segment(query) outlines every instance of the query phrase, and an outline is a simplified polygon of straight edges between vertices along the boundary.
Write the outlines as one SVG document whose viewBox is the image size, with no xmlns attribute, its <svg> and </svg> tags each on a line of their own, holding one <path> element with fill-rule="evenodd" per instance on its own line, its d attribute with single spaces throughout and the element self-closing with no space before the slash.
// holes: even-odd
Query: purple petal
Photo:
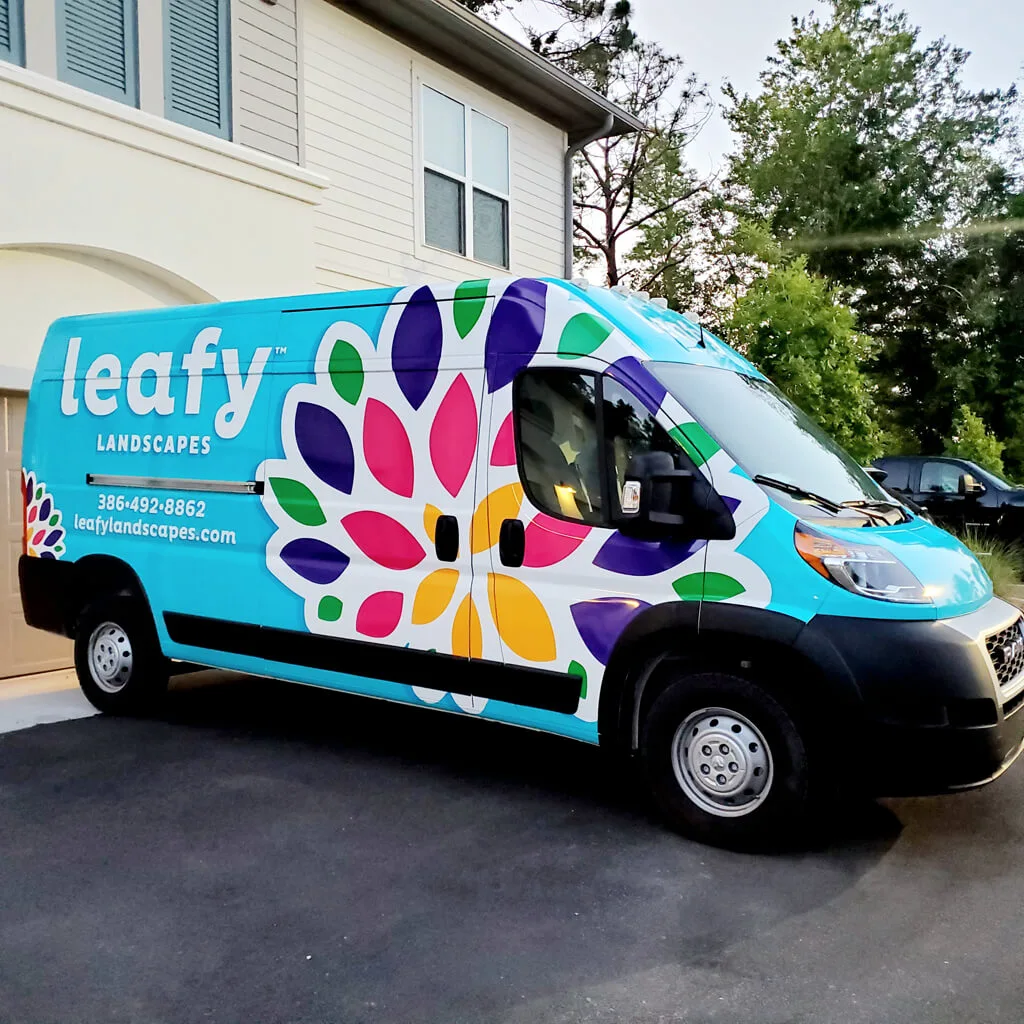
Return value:
<svg viewBox="0 0 1024 1024">
<path fill-rule="evenodd" d="M 352 494 L 355 461 L 353 447 L 349 434 L 343 423 L 331 412 L 323 407 L 306 402 L 299 402 L 295 415 L 295 436 L 300 453 L 312 472 L 326 484 L 346 494 Z"/>
<path fill-rule="evenodd" d="M 42 551 L 39 553 L 39 557 L 45 559 L 56 559 L 56 555 L 51 551 Z"/>
<path fill-rule="evenodd" d="M 647 408 L 651 412 L 656 414 L 660 408 L 667 391 L 646 368 L 634 356 L 627 356 L 613 363 L 607 371 L 607 375 L 625 385 Z"/>
<path fill-rule="evenodd" d="M 413 409 L 419 409 L 428 396 L 436 378 L 442 352 L 443 330 L 440 310 L 429 286 L 416 291 L 403 310 L 396 328 L 392 348 L 392 367 L 400 388 Z"/>
<path fill-rule="evenodd" d="M 619 574 L 634 576 L 652 576 L 677 566 L 707 545 L 705 540 L 679 541 L 669 539 L 650 541 L 626 537 L 616 531 L 602 546 L 593 561 L 594 566 Z"/>
<path fill-rule="evenodd" d="M 64 531 L 65 530 L 58 528 L 47 535 L 42 544 L 47 547 L 52 547 L 56 545 L 64 535 Z"/>
<path fill-rule="evenodd" d="M 734 497 L 726 496 L 722 496 L 723 501 L 730 513 L 734 514 L 742 502 Z"/>
<path fill-rule="evenodd" d="M 52 504 L 51 498 L 47 497 L 41 503 L 38 516 L 38 521 L 41 523 L 46 521 L 50 517 Z"/>
<path fill-rule="evenodd" d="M 281 558 L 290 568 L 307 580 L 315 584 L 329 584 L 338 579 L 348 566 L 350 561 L 349 557 L 329 544 L 312 538 L 300 538 L 290 542 L 281 550 Z"/>
<path fill-rule="evenodd" d="M 578 603 L 571 606 L 571 612 L 579 634 L 590 652 L 602 664 L 607 664 L 614 646 L 622 632 L 634 617 L 651 605 L 636 599 L 624 597 L 606 597 Z"/>
<path fill-rule="evenodd" d="M 489 392 L 498 391 L 512 381 L 521 368 L 527 365 L 539 347 L 544 328 L 547 287 L 542 281 L 528 279 L 514 281 L 505 291 L 495 307 L 485 342 L 485 361 Z"/>
</svg>

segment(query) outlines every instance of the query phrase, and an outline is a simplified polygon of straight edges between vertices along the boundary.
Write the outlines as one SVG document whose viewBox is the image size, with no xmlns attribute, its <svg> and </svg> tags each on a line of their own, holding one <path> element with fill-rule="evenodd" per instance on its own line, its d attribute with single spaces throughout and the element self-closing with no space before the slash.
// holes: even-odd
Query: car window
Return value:
<svg viewBox="0 0 1024 1024">
<path fill-rule="evenodd" d="M 910 486 L 909 480 L 911 467 L 909 463 L 901 460 L 880 460 L 879 467 L 885 471 L 887 475 L 883 483 L 884 487 L 890 490 L 908 491 Z"/>
<path fill-rule="evenodd" d="M 597 383 L 595 375 L 557 369 L 539 369 L 525 371 L 517 378 L 515 399 L 517 439 L 523 485 L 530 500 L 537 508 L 551 515 L 598 525 L 605 519 L 602 503 L 600 440 L 597 425 Z"/>
<path fill-rule="evenodd" d="M 928 462 L 922 468 L 920 487 L 921 492 L 925 493 L 948 494 L 957 494 L 959 490 L 959 480 L 962 473 L 960 467 L 952 463 Z"/>
<path fill-rule="evenodd" d="M 622 512 L 621 501 L 622 487 L 629 461 L 634 455 L 654 451 L 663 451 L 672 455 L 677 469 L 684 468 L 682 451 L 665 430 L 639 400 L 619 382 L 606 376 L 603 383 L 604 428 L 611 467 L 613 502 L 616 512 Z"/>
</svg>

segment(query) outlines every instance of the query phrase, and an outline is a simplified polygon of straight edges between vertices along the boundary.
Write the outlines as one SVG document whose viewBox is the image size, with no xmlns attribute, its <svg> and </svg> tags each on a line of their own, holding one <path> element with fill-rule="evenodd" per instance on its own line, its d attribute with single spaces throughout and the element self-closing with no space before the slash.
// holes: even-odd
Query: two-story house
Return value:
<svg viewBox="0 0 1024 1024">
<path fill-rule="evenodd" d="M 0 0 L 0 446 L 4 469 L 0 567 L 0 677 L 68 664 L 68 646 L 22 625 L 15 568 L 21 544 L 20 451 L 25 395 L 43 335 L 50 321 L 63 314 L 509 273 L 563 275 L 571 250 L 566 223 L 571 151 L 590 138 L 639 129 L 634 119 L 451 0 Z"/>
</svg>

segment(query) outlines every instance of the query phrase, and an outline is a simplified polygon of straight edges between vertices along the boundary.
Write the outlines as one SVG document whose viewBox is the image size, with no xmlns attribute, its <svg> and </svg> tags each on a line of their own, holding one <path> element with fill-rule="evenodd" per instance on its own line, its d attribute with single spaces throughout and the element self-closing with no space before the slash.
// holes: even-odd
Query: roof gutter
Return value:
<svg viewBox="0 0 1024 1024">
<path fill-rule="evenodd" d="M 573 275 L 574 259 L 574 179 L 573 168 L 575 156 L 588 145 L 611 134 L 615 123 L 615 114 L 608 113 L 602 125 L 590 135 L 570 145 L 565 153 L 564 175 L 564 278 L 570 281 Z"/>
</svg>

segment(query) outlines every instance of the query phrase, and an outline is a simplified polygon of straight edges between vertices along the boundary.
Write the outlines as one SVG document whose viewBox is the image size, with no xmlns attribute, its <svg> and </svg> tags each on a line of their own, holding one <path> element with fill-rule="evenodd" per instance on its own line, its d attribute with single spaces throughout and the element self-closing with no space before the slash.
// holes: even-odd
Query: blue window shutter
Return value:
<svg viewBox="0 0 1024 1024">
<path fill-rule="evenodd" d="M 165 71 L 164 80 L 166 115 L 170 120 L 225 138 L 230 137 L 229 53 L 230 26 L 228 0 L 164 0 L 165 24 Z"/>
<path fill-rule="evenodd" d="M 24 58 L 22 13 L 22 0 L 0 0 L 0 60 L 6 61 L 18 64 L 23 64 Z"/>
<path fill-rule="evenodd" d="M 136 0 L 57 0 L 58 67 L 59 77 L 70 84 L 137 106 L 138 102 Z"/>
</svg>

